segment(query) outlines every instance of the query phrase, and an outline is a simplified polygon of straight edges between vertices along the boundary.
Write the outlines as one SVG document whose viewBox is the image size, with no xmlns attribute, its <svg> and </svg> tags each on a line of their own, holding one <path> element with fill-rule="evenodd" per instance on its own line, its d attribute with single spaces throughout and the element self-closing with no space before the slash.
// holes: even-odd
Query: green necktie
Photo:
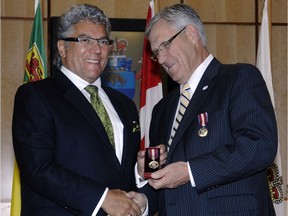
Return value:
<svg viewBox="0 0 288 216">
<path fill-rule="evenodd" d="M 98 89 L 96 86 L 92 85 L 88 85 L 85 89 L 90 95 L 90 100 L 93 107 L 96 112 L 100 118 L 105 129 L 109 139 L 113 147 L 114 148 L 115 148 L 114 137 L 113 127 L 108 114 L 98 94 Z"/>
</svg>

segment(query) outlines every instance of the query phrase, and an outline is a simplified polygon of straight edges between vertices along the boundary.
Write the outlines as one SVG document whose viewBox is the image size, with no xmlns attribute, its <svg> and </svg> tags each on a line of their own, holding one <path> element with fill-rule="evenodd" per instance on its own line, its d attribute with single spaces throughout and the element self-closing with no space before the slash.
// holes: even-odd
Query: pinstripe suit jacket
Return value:
<svg viewBox="0 0 288 216">
<path fill-rule="evenodd" d="M 120 165 L 99 118 L 89 102 L 77 88 L 64 74 L 58 71 L 55 78 L 48 78 L 42 81 L 24 84 L 18 90 L 16 95 L 13 119 L 13 141 L 15 153 L 21 176 L 22 216 L 38 216 L 91 215 L 106 187 L 120 189 L 128 191 L 135 190 L 134 168 L 137 153 L 139 149 L 140 132 L 132 129 L 138 123 L 138 112 L 133 101 L 124 95 L 110 88 L 103 87 L 116 110 L 124 126 L 124 136 L 123 157 Z M 97 215 L 106 215 L 101 209 Z"/>
<path fill-rule="evenodd" d="M 214 58 L 204 73 L 174 137 L 168 156 L 167 164 L 179 161 L 188 161 L 197 187 L 192 187 L 190 182 L 174 189 L 164 189 L 158 191 L 159 205 L 159 215 L 183 216 L 187 215 L 204 216 L 214 215 L 224 216 L 228 215 L 235 216 L 255 215 L 262 216 L 275 215 L 268 188 L 266 177 L 266 169 L 274 160 L 277 150 L 277 132 L 274 112 L 264 80 L 256 67 L 248 64 L 222 65 L 218 60 Z M 150 129 L 150 142 L 155 144 L 168 143 L 170 133 L 179 97 L 179 89 L 176 89 L 161 100 L 155 107 L 153 111 Z M 206 111 L 208 115 L 208 121 L 206 126 L 209 134 L 205 137 L 200 137 L 197 132 L 201 127 L 196 116 Z M 150 199 L 151 212 L 156 200 Z"/>
</svg>

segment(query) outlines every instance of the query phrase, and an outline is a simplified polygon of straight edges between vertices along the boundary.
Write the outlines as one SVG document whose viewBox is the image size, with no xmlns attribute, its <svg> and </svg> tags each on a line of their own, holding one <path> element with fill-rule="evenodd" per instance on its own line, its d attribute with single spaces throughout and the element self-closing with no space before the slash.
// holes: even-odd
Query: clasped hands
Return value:
<svg viewBox="0 0 288 216">
<path fill-rule="evenodd" d="M 175 188 L 181 185 L 185 184 L 190 181 L 188 167 L 187 162 L 182 161 L 178 161 L 167 165 L 165 166 L 161 169 L 152 173 L 151 177 L 148 181 L 149 185 L 156 189 L 165 188 Z M 145 151 L 143 150 L 138 152 L 137 159 L 137 170 L 139 175 L 143 178 L 144 178 L 144 169 Z M 165 165 L 167 157 L 168 154 L 166 150 L 166 146 L 162 144 L 156 147 L 160 147 L 160 162 L 161 166 Z"/>
<path fill-rule="evenodd" d="M 147 204 L 147 200 L 145 196 L 145 195 L 133 191 L 127 192 L 117 189 L 109 189 L 104 201 L 101 207 L 109 216 L 139 216 L 143 214 L 146 208 Z"/>
</svg>

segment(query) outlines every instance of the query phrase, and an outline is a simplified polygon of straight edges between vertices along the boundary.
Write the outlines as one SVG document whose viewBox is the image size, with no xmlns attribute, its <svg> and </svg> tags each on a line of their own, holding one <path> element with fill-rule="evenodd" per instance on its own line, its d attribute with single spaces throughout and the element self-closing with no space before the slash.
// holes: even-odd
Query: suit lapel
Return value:
<svg viewBox="0 0 288 216">
<path fill-rule="evenodd" d="M 207 68 L 202 77 L 188 106 L 179 126 L 172 142 L 171 145 L 168 156 L 169 161 L 169 157 L 172 153 L 175 148 L 175 147 L 183 135 L 187 128 L 198 114 L 198 110 L 212 87 L 215 84 L 214 79 L 217 76 L 219 68 L 222 64 L 215 58 L 214 58 Z"/>
<path fill-rule="evenodd" d="M 100 119 L 93 108 L 89 102 L 85 97 L 73 83 L 60 71 L 58 71 L 56 76 L 55 77 L 58 83 L 59 89 L 61 89 L 64 93 L 63 92 L 63 97 L 68 101 L 84 116 L 91 126 L 95 129 L 95 133 L 97 133 L 103 140 L 107 145 L 107 146 L 110 150 L 114 152 L 114 150 L 110 143 L 108 136 L 107 137 L 106 132 Z M 116 155 L 115 153 L 115 156 L 117 159 Z"/>
</svg>

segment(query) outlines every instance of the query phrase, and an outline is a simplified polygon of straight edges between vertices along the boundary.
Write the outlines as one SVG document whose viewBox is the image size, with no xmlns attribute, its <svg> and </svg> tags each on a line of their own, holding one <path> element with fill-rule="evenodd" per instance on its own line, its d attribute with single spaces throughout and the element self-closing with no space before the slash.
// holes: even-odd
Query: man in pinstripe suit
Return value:
<svg viewBox="0 0 288 216">
<path fill-rule="evenodd" d="M 212 215 L 225 216 L 229 215 L 234 216 L 256 215 L 261 216 L 275 215 L 269 192 L 266 176 L 266 169 L 274 160 L 277 149 L 277 133 L 275 115 L 265 83 L 258 69 L 254 66 L 247 64 L 238 64 L 228 65 L 222 64 L 210 54 L 206 46 L 207 42 L 202 22 L 196 12 L 186 4 L 177 4 L 163 10 L 153 17 L 146 30 L 153 54 L 153 59 L 158 61 L 173 80 L 181 85 L 166 95 L 154 108 L 150 128 L 150 145 L 166 144 L 168 151 L 166 166 L 160 170 L 153 173 L 147 184 L 142 189 L 150 192 L 149 201 L 150 215 L 159 210 L 159 215 L 178 216 L 207 216 Z M 190 102 L 188 106 L 180 120 L 175 116 L 178 112 L 180 91 L 181 87 L 188 82 L 189 85 Z M 138 155 L 138 172 L 143 178 L 143 160 L 144 152 L 140 151 Z"/>
</svg>

